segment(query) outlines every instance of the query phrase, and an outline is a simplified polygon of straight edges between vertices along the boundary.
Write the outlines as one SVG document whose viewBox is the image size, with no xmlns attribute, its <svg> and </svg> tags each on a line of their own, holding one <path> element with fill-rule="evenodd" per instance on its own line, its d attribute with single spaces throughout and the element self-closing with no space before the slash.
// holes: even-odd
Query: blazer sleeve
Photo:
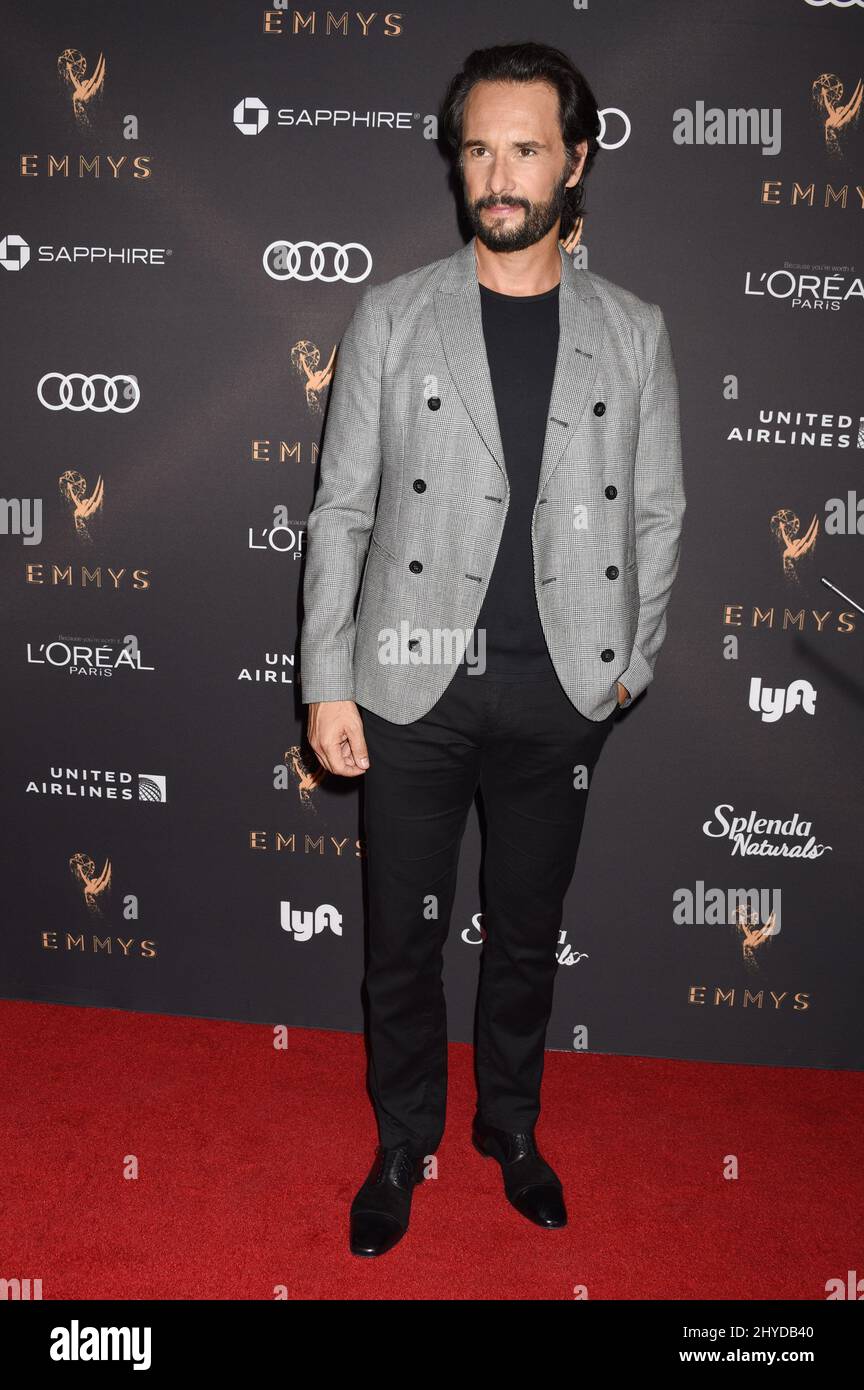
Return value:
<svg viewBox="0 0 864 1390">
<path fill-rule="evenodd" d="M 661 308 L 653 303 L 655 330 L 652 360 L 641 392 L 639 431 L 635 464 L 634 493 L 636 553 L 640 608 L 631 661 L 627 669 L 617 678 L 630 694 L 622 707 L 626 707 L 644 690 L 653 678 L 655 663 L 666 634 L 666 610 L 679 563 L 682 525 L 686 505 L 682 465 L 678 384 L 669 334 Z"/>
<path fill-rule="evenodd" d="M 300 659 L 300 684 L 303 703 L 354 699 L 353 660 L 355 628 L 353 612 L 375 516 L 376 500 L 381 473 L 380 404 L 383 355 L 374 286 L 367 286 L 356 306 L 342 339 L 335 369 L 320 460 L 320 480 L 307 525 Z"/>
</svg>

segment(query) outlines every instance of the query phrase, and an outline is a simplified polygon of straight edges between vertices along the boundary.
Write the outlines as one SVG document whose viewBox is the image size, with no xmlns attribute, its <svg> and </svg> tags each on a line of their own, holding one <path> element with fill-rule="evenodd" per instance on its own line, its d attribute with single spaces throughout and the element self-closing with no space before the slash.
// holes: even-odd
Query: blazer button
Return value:
<svg viewBox="0 0 864 1390">
<path fill-rule="evenodd" d="M 416 560 L 412 560 L 408 566 L 411 572 L 418 574 L 422 571 L 423 567 L 422 563 Z"/>
<path fill-rule="evenodd" d="M 415 479 L 413 482 L 413 487 L 416 492 L 421 493 L 426 490 L 426 484 L 424 480 L 420 479 Z"/>
<path fill-rule="evenodd" d="M 604 649 L 601 653 L 601 658 L 604 662 L 608 662 L 614 659 L 615 652 L 611 649 Z"/>
<path fill-rule="evenodd" d="M 614 485 L 610 485 L 605 488 L 604 492 L 606 497 L 610 499 L 614 499 L 617 495 L 617 489 Z"/>
<path fill-rule="evenodd" d="M 599 401 L 594 404 L 593 411 L 596 416 L 601 416 L 605 413 L 606 407 L 604 401 Z"/>
<path fill-rule="evenodd" d="M 618 578 L 619 572 L 618 567 L 611 565 L 605 570 L 606 578 L 613 579 Z"/>
<path fill-rule="evenodd" d="M 440 398 L 436 397 L 430 397 L 427 401 L 427 405 L 430 410 L 437 411 L 440 407 L 441 403 Z"/>
</svg>

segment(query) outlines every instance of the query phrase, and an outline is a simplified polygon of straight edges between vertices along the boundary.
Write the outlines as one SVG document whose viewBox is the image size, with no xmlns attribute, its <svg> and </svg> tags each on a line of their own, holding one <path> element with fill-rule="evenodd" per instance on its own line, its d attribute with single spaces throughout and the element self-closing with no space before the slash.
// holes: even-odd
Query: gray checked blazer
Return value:
<svg viewBox="0 0 864 1390">
<path fill-rule="evenodd" d="M 350 700 L 399 725 L 421 718 L 443 694 L 464 651 L 469 667 L 480 649 L 472 637 L 504 528 L 510 492 L 484 341 L 474 239 L 453 254 L 364 290 L 342 339 L 330 400 L 317 491 L 308 521 L 299 679 L 304 702 Z M 603 721 L 617 705 L 616 680 L 636 698 L 650 682 L 666 630 L 666 610 L 678 565 L 684 509 L 677 379 L 668 331 L 660 307 L 574 263 L 560 243 L 559 345 L 531 531 L 536 602 L 552 662 L 570 702 L 588 719 Z"/>
</svg>

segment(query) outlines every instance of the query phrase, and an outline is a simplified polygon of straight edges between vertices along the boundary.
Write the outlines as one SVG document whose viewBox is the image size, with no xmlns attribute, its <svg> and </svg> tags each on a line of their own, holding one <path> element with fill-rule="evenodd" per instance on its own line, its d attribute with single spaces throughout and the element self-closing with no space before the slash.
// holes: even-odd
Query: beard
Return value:
<svg viewBox="0 0 864 1390">
<path fill-rule="evenodd" d="M 473 231 L 480 242 L 492 251 L 506 252 L 526 249 L 539 241 L 550 232 L 562 215 L 567 192 L 566 181 L 570 176 L 570 169 L 566 168 L 547 202 L 533 203 L 526 199 L 505 195 L 499 198 L 487 194 L 473 202 L 464 196 L 466 213 Z M 483 218 L 483 210 L 497 203 L 524 208 L 522 219 L 516 214 L 492 221 Z"/>
</svg>

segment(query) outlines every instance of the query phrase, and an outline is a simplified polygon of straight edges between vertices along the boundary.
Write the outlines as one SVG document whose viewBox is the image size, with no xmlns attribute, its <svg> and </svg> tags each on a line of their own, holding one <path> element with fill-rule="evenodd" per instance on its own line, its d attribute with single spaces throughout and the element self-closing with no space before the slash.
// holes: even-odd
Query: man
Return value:
<svg viewBox="0 0 864 1390">
<path fill-rule="evenodd" d="M 318 491 L 308 524 L 300 677 L 311 745 L 328 772 L 364 778 L 369 900 L 369 1084 L 380 1135 L 374 1162 L 351 1206 L 350 1248 L 355 1255 L 380 1255 L 407 1230 L 413 1190 L 444 1133 L 447 1031 L 441 971 L 463 830 L 478 785 L 486 817 L 484 941 L 478 999 L 476 1148 L 500 1163 L 505 1195 L 521 1214 L 545 1229 L 567 1223 L 561 1180 L 539 1152 L 534 1136 L 564 897 L 573 876 L 591 776 L 619 705 L 630 705 L 652 679 L 678 562 L 684 507 L 676 373 L 661 309 L 572 262 L 561 241 L 573 231 L 600 130 L 596 103 L 586 82 L 562 52 L 535 43 L 477 50 L 450 84 L 441 123 L 456 160 L 473 238 L 454 254 L 364 291 L 343 338 L 330 405 Z"/>
</svg>

